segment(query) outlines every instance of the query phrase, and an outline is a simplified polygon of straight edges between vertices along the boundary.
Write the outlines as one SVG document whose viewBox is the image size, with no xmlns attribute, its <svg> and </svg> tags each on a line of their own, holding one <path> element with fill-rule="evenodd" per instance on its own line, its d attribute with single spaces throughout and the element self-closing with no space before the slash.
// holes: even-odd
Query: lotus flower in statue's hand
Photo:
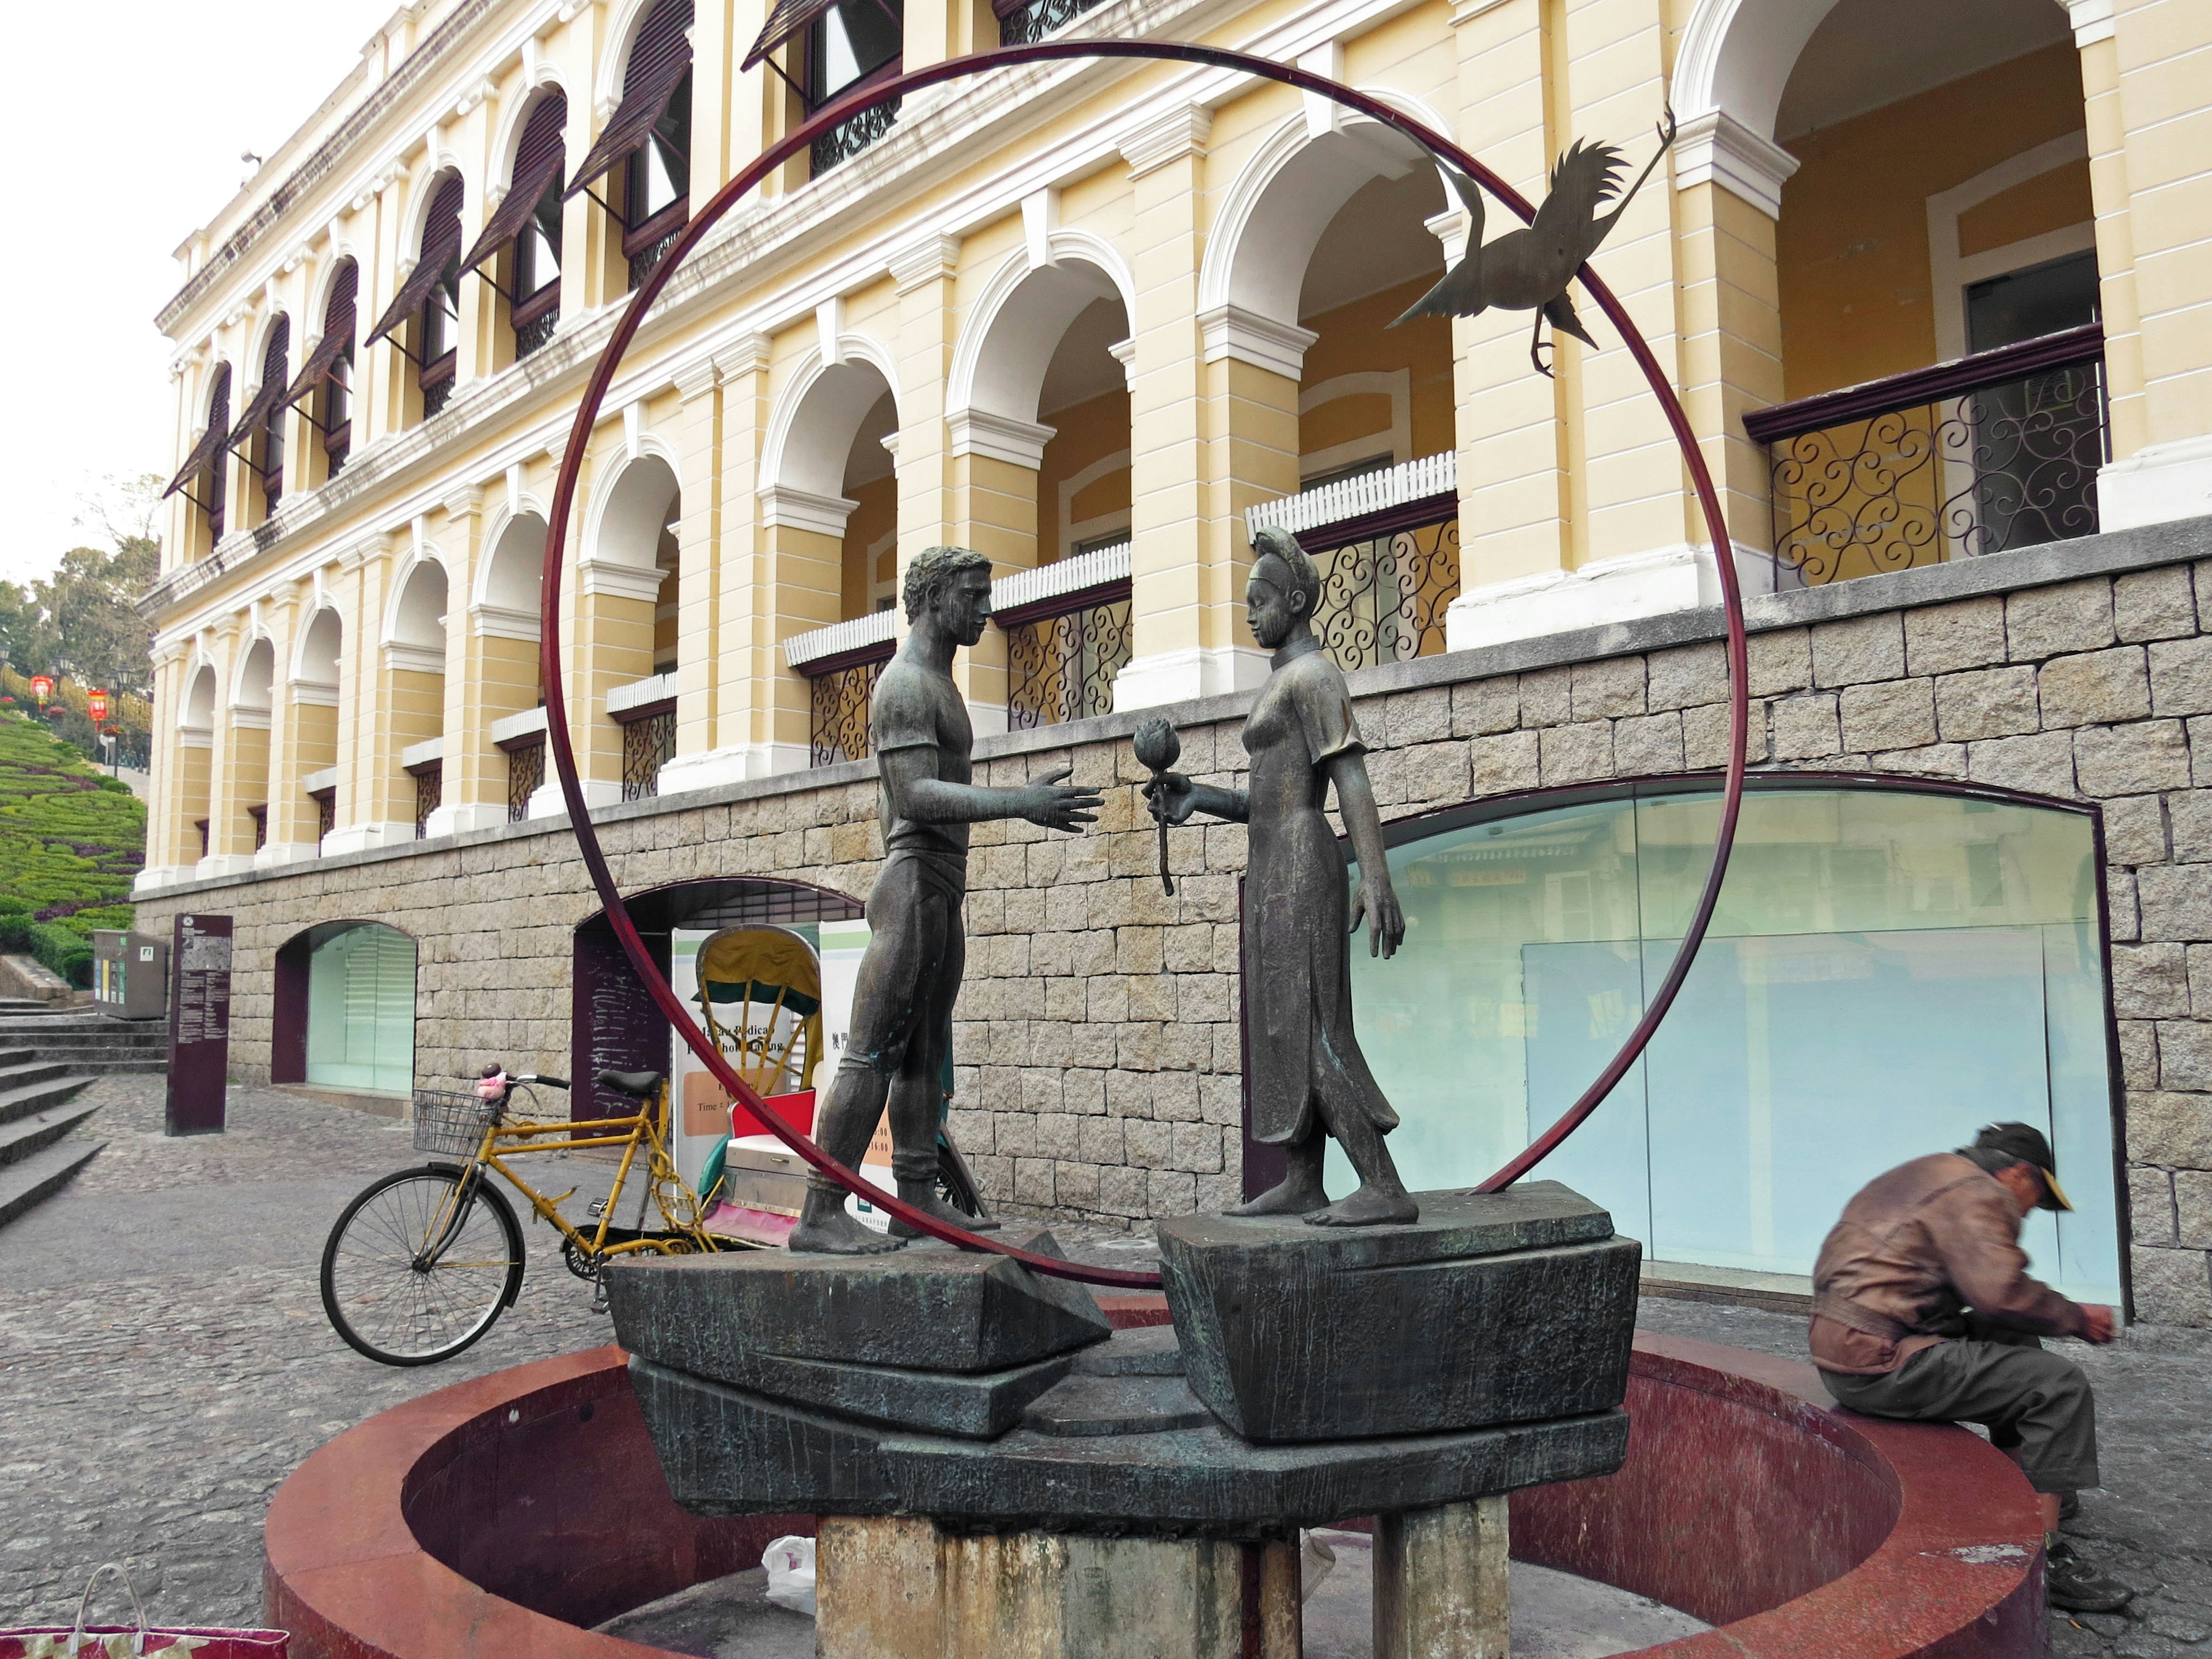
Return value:
<svg viewBox="0 0 2212 1659">
<path fill-rule="evenodd" d="M 1169 871 L 1168 823 L 1162 811 L 1163 802 L 1159 793 L 1160 780 L 1170 773 L 1181 754 L 1180 738 L 1167 719 L 1154 715 L 1141 722 L 1132 737 L 1135 758 L 1152 774 L 1152 781 L 1144 787 L 1158 826 L 1160 871 L 1164 893 L 1172 896 L 1176 889 Z"/>
</svg>

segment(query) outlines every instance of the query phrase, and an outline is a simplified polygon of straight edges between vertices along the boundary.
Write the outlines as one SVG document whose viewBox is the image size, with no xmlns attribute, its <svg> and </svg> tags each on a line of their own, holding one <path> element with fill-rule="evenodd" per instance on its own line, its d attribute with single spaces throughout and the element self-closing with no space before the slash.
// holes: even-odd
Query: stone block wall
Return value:
<svg viewBox="0 0 2212 1659">
<path fill-rule="evenodd" d="M 1753 765 L 1950 779 L 2094 803 L 2103 816 L 2138 1318 L 2212 1326 L 2212 521 L 2194 521 L 1753 600 L 1751 665 Z M 969 966 L 954 1042 L 961 1072 L 955 1127 L 989 1195 L 1016 1210 L 1127 1224 L 1235 1199 L 1241 1162 L 1237 888 L 1246 851 L 1241 826 L 1186 827 L 1170 835 L 1176 894 L 1161 891 L 1155 834 L 1137 796 L 1132 714 L 986 740 L 981 780 L 1013 783 L 1065 764 L 1107 795 L 1094 833 L 1065 837 L 1019 823 L 977 826 L 970 867 Z M 556 1068 L 568 1064 L 569 932 L 596 907 L 561 821 L 319 863 L 298 873 L 191 885 L 141 904 L 142 926 L 193 905 L 238 918 L 234 1073 L 267 1074 L 270 957 L 299 928 L 347 916 L 386 921 L 419 939 L 418 1076 L 469 1075 L 488 1054 Z M 1385 818 L 1514 791 L 1717 767 L 1726 759 L 1726 705 L 1717 612 L 1686 614 L 1420 661 L 1355 677 L 1356 710 Z M 880 854 L 871 768 L 855 765 L 610 811 L 601 832 L 625 891 L 696 877 L 751 874 L 805 880 L 863 896 Z M 1242 697 L 1168 710 L 1182 732 L 1185 769 L 1213 782 L 1240 781 Z"/>
</svg>

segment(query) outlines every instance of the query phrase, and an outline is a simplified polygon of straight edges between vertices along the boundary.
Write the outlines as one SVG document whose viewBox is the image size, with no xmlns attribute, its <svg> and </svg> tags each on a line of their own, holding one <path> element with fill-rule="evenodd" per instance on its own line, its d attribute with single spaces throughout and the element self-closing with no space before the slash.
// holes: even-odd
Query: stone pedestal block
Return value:
<svg viewBox="0 0 2212 1659">
<path fill-rule="evenodd" d="M 1232 1430 L 1255 1443 L 1306 1443 L 1464 1431 L 1510 1424 L 1582 1417 L 1617 1407 L 1625 1396 L 1641 1246 L 1615 1236 L 1608 1213 L 1559 1183 L 1540 1181 L 1497 1194 L 1421 1193 L 1416 1223 L 1352 1229 L 1316 1228 L 1295 1218 L 1182 1217 L 1158 1224 L 1165 1290 L 1194 1393 Z"/>
<path fill-rule="evenodd" d="M 921 1517 L 823 1517 L 817 1537 L 817 1643 L 822 1659 L 1298 1659 L 1300 1646 L 1298 1565 L 1295 1544 L 1091 1537 L 1036 1531 L 957 1534 Z"/>
<path fill-rule="evenodd" d="M 919 1243 L 887 1256 L 844 1257 L 762 1251 L 611 1263 L 605 1279 L 618 1341 L 626 1348 L 686 1373 L 854 1418 L 971 1438 L 993 1438 L 1017 1423 L 1031 1403 L 1066 1376 L 1078 1351 L 1106 1342 L 1112 1332 L 1096 1303 L 1079 1285 L 1034 1273 L 1006 1257 Z M 1048 1231 L 1009 1229 L 1012 1240 L 1042 1255 L 1059 1253 Z"/>
<path fill-rule="evenodd" d="M 1507 1659 L 1510 1626 L 1508 1499 L 1492 1495 L 1468 1502 L 1379 1516 L 1374 1540 L 1373 1647 L 1376 1659 Z"/>
</svg>

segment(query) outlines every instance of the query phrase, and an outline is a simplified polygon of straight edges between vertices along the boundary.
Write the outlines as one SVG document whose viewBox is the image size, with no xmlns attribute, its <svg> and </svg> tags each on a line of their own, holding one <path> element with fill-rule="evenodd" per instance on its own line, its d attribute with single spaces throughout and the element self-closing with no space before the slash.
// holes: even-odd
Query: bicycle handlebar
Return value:
<svg viewBox="0 0 2212 1659">
<path fill-rule="evenodd" d="M 544 1085 L 565 1091 L 569 1090 L 570 1085 L 568 1080 L 548 1075 L 534 1074 L 524 1074 L 512 1079 L 511 1082 L 517 1085 L 528 1084 Z"/>
</svg>

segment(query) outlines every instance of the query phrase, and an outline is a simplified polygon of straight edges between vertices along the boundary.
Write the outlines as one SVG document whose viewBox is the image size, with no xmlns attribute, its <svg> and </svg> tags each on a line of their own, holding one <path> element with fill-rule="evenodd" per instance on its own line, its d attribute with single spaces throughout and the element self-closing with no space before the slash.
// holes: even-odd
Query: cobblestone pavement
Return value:
<svg viewBox="0 0 2212 1659">
<path fill-rule="evenodd" d="M 521 1298 L 478 1346 L 445 1364 L 403 1371 L 362 1359 L 335 1336 L 321 1310 L 315 1278 L 325 1235 L 346 1200 L 373 1176 L 416 1160 L 407 1133 L 378 1118 L 271 1091 L 233 1087 L 225 1135 L 170 1140 L 161 1133 L 163 1079 L 103 1079 L 80 1097 L 103 1106 L 86 1127 L 107 1147 L 70 1187 L 0 1235 L 0 1625 L 68 1620 L 92 1567 L 106 1559 L 125 1562 L 151 1617 L 176 1622 L 259 1623 L 261 1527 L 269 1498 L 300 1461 L 333 1435 L 389 1407 L 480 1374 L 607 1340 L 609 1322 L 589 1312 L 590 1290 L 564 1272 L 546 1227 L 526 1228 L 532 1256 Z"/>
<path fill-rule="evenodd" d="M 561 1266 L 550 1229 L 528 1227 L 532 1263 L 520 1301 L 477 1347 L 441 1366 L 397 1370 L 360 1358 L 331 1333 L 319 1306 L 314 1275 L 325 1233 L 346 1200 L 370 1178 L 414 1159 L 407 1133 L 377 1118 L 270 1090 L 233 1087 L 226 1135 L 173 1141 L 161 1134 L 162 1079 L 119 1077 L 95 1083 L 82 1098 L 103 1107 L 87 1128 L 108 1146 L 68 1189 L 0 1236 L 0 1624 L 66 1620 L 92 1567 L 106 1559 L 125 1562 L 153 1617 L 173 1622 L 258 1623 L 261 1524 L 270 1496 L 298 1462 L 334 1434 L 401 1401 L 479 1374 L 607 1340 L 610 1325 Z M 2107 1351 L 2066 1345 L 2098 1385 L 2106 1489 L 2084 1495 L 2078 1546 L 2142 1591 L 2135 1617 L 2055 1621 L 2054 1654 L 2160 1659 L 2212 1645 L 2212 1347 L 2199 1338 L 2136 1334 Z M 1748 1310 L 1646 1299 L 1645 1326 L 1802 1358 L 1802 1320 Z M 1056 1229 L 1071 1252 L 1127 1267 L 1148 1266 L 1146 1245 Z"/>
</svg>

